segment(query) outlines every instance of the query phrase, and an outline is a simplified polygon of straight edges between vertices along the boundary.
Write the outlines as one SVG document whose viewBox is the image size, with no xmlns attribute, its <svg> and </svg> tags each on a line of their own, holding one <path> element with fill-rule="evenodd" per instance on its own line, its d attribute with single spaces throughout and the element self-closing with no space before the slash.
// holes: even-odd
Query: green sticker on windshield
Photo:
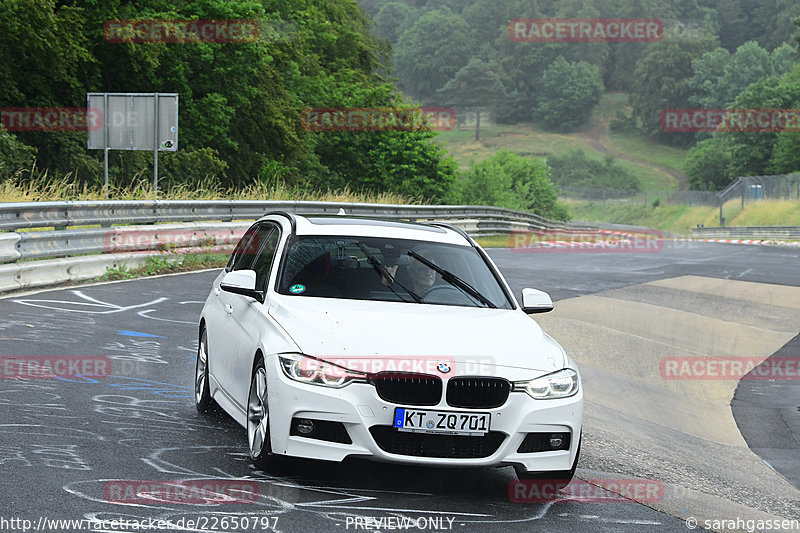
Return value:
<svg viewBox="0 0 800 533">
<path fill-rule="evenodd" d="M 296 284 L 289 287 L 289 292 L 293 294 L 301 294 L 306 291 L 306 286 L 301 284 Z"/>
</svg>

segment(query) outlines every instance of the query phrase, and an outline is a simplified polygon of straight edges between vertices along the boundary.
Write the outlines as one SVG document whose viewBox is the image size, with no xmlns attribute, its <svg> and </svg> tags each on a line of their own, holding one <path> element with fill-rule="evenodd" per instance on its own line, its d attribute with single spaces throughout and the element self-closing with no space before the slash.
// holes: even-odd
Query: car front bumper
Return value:
<svg viewBox="0 0 800 533">
<path fill-rule="evenodd" d="M 511 392 L 503 406 L 490 409 L 466 409 L 450 407 L 443 399 L 438 405 L 419 407 L 391 403 L 381 399 L 372 383 L 353 383 L 340 389 L 304 384 L 288 379 L 280 369 L 277 356 L 267 357 L 270 428 L 271 445 L 274 453 L 291 456 L 331 461 L 341 461 L 350 455 L 380 461 L 411 464 L 464 467 L 499 466 L 510 465 L 537 472 L 570 470 L 575 458 L 580 439 L 583 410 L 583 389 L 572 397 L 554 400 L 535 400 L 523 392 Z M 490 431 L 493 437 L 461 437 L 453 446 L 460 450 L 467 448 L 481 456 L 459 456 L 457 451 L 452 457 L 411 455 L 387 452 L 385 438 L 391 438 L 395 407 L 405 407 L 426 410 L 491 413 Z M 352 443 L 348 444 L 290 434 L 293 418 L 342 423 Z M 518 449 L 528 433 L 566 433 L 570 435 L 569 449 L 520 453 Z M 405 432 L 402 439 L 413 442 L 416 438 Z M 485 447 L 474 440 L 487 439 Z M 377 440 L 375 435 L 384 436 Z"/>
</svg>

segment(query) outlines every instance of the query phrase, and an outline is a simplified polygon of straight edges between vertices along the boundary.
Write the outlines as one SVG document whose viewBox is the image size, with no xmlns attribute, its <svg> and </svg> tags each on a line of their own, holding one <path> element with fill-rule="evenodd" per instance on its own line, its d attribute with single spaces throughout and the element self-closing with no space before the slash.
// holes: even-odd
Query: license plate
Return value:
<svg viewBox="0 0 800 533">
<path fill-rule="evenodd" d="M 394 415 L 394 427 L 401 431 L 408 432 L 476 436 L 480 436 L 488 433 L 490 425 L 490 413 L 472 413 L 437 411 L 430 411 L 401 408 L 396 408 Z"/>
</svg>

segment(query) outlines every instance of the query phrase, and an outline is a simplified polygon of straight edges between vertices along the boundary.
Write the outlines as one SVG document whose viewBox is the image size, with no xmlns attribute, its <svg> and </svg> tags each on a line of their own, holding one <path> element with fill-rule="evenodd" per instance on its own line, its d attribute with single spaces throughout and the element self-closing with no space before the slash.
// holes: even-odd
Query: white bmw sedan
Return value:
<svg viewBox="0 0 800 533">
<path fill-rule="evenodd" d="M 421 224 L 336 216 L 304 217 L 274 212 L 262 218 L 245 233 L 214 285 L 201 314 L 194 394 L 198 410 L 205 413 L 215 402 L 246 429 L 251 458 L 262 467 L 282 455 L 340 462 L 349 456 L 401 463 L 444 466 L 513 466 L 520 477 L 570 479 L 574 473 L 580 450 L 583 396 L 578 368 L 554 339 L 548 336 L 528 314 L 549 311 L 554 307 L 547 293 L 523 288 L 521 306 L 487 254 L 463 230 L 436 223 Z"/>
</svg>

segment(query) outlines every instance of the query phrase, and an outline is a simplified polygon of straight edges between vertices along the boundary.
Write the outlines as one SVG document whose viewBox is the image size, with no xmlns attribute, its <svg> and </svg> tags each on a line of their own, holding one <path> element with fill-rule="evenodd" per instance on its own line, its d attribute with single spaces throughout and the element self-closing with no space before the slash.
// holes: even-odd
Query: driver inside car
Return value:
<svg viewBox="0 0 800 533">
<path fill-rule="evenodd" d="M 410 288 L 417 294 L 422 295 L 431 287 L 434 285 L 436 277 L 436 272 L 421 262 L 411 257 L 407 270 L 407 273 L 411 284 Z"/>
<path fill-rule="evenodd" d="M 431 288 L 436 281 L 436 271 L 419 261 L 413 258 L 409 258 L 410 260 L 406 268 L 406 272 L 411 283 L 410 289 L 420 295 L 424 295 L 427 290 Z M 420 255 L 427 258 L 427 256 L 423 250 Z"/>
</svg>

